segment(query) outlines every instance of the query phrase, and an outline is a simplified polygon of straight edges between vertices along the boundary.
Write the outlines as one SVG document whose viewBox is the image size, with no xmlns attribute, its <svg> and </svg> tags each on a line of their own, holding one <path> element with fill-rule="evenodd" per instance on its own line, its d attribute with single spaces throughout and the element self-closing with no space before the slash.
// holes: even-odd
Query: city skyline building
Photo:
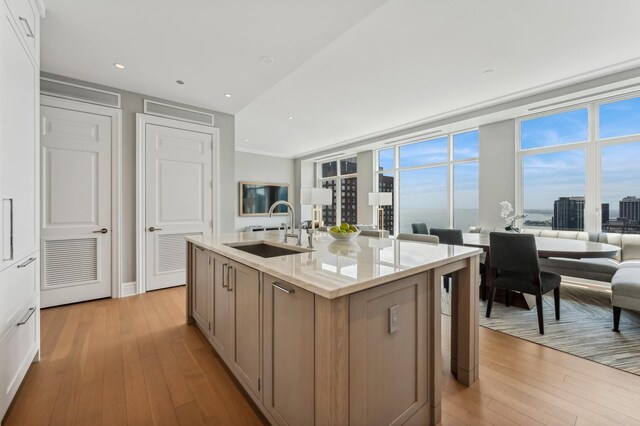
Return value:
<svg viewBox="0 0 640 426">
<path fill-rule="evenodd" d="M 394 204 L 393 206 L 394 201 L 392 196 L 392 205 L 388 206 L 383 206 L 384 212 L 384 216 L 383 223 L 384 229 L 389 231 L 392 235 L 394 231 Z M 380 173 L 379 178 L 378 192 L 394 192 L 394 176 L 386 176 Z"/>
<path fill-rule="evenodd" d="M 636 223 L 636 224 L 640 223 L 640 199 L 635 196 L 628 196 L 619 201 L 619 219 L 626 219 L 626 221 Z"/>
<path fill-rule="evenodd" d="M 552 224 L 552 230 L 580 230 L 584 229 L 584 210 L 585 196 L 571 196 L 569 197 L 561 197 L 554 201 Z"/>
</svg>

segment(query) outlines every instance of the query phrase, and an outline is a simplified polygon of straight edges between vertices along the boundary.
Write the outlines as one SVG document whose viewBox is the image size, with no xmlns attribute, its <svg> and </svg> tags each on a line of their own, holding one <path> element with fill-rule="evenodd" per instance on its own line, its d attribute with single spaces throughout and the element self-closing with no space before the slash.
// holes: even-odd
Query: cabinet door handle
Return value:
<svg viewBox="0 0 640 426">
<path fill-rule="evenodd" d="M 3 203 L 8 202 L 9 204 L 9 210 L 8 214 L 9 218 L 9 225 L 8 240 L 9 244 L 7 250 L 4 250 L 5 254 L 8 250 L 9 254 L 9 257 L 3 256 L 3 261 L 10 261 L 14 259 L 14 220 L 13 216 L 14 210 L 14 202 L 13 198 L 6 198 L 8 199 L 3 199 Z M 5 243 L 3 240 L 3 244 Z"/>
<path fill-rule="evenodd" d="M 272 286 L 281 291 L 288 294 L 292 294 L 296 292 L 295 291 L 294 289 L 288 289 L 284 287 L 279 283 L 278 282 L 274 282 L 273 284 L 272 282 Z"/>
<path fill-rule="evenodd" d="M 36 260 L 36 258 L 30 258 L 23 263 L 17 266 L 17 268 L 23 268 L 27 266 Z"/>
<path fill-rule="evenodd" d="M 233 268 L 232 266 L 228 266 L 227 271 L 227 287 L 228 291 L 233 291 L 233 289 L 231 285 L 230 278 L 230 272 Z"/>
<path fill-rule="evenodd" d="M 222 286 L 223 288 L 227 288 L 226 280 L 227 280 L 228 280 L 228 267 L 227 263 L 223 263 L 222 268 Z M 225 275 L 226 277 L 226 279 L 225 280 Z"/>
<path fill-rule="evenodd" d="M 25 319 L 24 319 L 16 324 L 16 326 L 21 326 L 27 323 L 36 310 L 36 306 L 29 308 L 29 311 Z"/>
<path fill-rule="evenodd" d="M 23 17 L 19 17 L 19 20 L 24 24 L 26 32 L 27 37 L 34 38 L 34 34 L 27 19 L 26 19 Z"/>
<path fill-rule="evenodd" d="M 92 233 L 99 233 L 104 234 L 108 233 L 108 229 L 107 228 L 103 228 L 101 229 L 96 231 L 92 231 Z"/>
</svg>

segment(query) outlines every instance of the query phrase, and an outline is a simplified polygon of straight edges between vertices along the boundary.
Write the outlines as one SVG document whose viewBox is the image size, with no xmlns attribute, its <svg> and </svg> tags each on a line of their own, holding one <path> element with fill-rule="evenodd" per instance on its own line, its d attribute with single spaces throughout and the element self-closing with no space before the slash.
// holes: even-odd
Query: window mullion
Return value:
<svg viewBox="0 0 640 426">
<path fill-rule="evenodd" d="M 587 231 L 598 232 L 601 228 L 601 200 L 599 186 L 600 168 L 597 163 L 600 157 L 597 152 L 598 148 L 596 142 L 596 138 L 599 120 L 597 108 L 593 103 L 589 107 L 589 132 L 590 142 L 587 148 L 586 179 L 585 198 L 585 225 L 584 229 Z"/>
<path fill-rule="evenodd" d="M 454 178 L 453 163 L 454 155 L 453 138 L 453 134 L 449 134 L 448 140 L 449 160 L 447 167 L 448 167 L 447 191 L 448 201 L 448 216 L 449 228 L 454 228 L 454 203 L 453 186 Z"/>
</svg>

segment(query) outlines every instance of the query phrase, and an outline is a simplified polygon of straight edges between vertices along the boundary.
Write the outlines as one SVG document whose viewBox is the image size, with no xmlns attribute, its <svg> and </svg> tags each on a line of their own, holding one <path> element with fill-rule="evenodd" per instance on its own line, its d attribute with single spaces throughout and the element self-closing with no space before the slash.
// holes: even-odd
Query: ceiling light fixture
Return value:
<svg viewBox="0 0 640 426">
<path fill-rule="evenodd" d="M 226 93 L 223 95 L 227 98 L 231 98 L 232 95 L 230 93 Z"/>
<path fill-rule="evenodd" d="M 125 65 L 124 65 L 120 63 L 116 63 L 112 64 L 118 69 L 125 69 Z"/>
<path fill-rule="evenodd" d="M 176 83 L 180 85 L 184 85 L 185 84 L 183 80 L 176 80 Z"/>
<path fill-rule="evenodd" d="M 244 142 L 249 142 L 249 139 L 244 139 Z"/>
<path fill-rule="evenodd" d="M 290 116 L 289 115 L 288 120 L 293 120 L 293 118 L 294 117 Z"/>
</svg>

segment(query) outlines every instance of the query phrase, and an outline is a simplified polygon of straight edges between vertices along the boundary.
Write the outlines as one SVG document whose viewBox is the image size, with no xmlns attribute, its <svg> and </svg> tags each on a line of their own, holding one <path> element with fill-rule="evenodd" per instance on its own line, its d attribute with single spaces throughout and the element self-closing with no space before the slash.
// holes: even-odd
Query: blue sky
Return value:
<svg viewBox="0 0 640 426">
<path fill-rule="evenodd" d="M 422 142 L 399 146 L 399 163 L 400 167 L 412 167 L 435 163 L 448 161 L 448 137 L 443 137 Z"/>
<path fill-rule="evenodd" d="M 586 183 L 586 150 L 581 148 L 554 153 L 528 155 L 524 157 L 524 208 L 552 210 L 554 200 L 562 196 L 585 196 Z M 612 211 L 617 212 L 619 199 L 629 195 L 640 196 L 640 135 L 638 141 L 622 145 L 603 146 L 601 153 L 602 202 L 609 203 Z M 589 141 L 589 112 L 587 107 L 557 114 L 526 120 L 521 123 L 521 143 L 524 150 Z M 402 208 L 417 209 L 441 209 L 447 207 L 447 167 L 400 172 L 400 203 Z M 640 97 L 601 105 L 598 111 L 600 118 L 599 138 L 607 138 L 640 134 Z M 417 167 L 448 160 L 448 147 L 447 136 L 413 144 L 401 146 L 398 151 L 400 167 Z M 478 164 L 455 165 L 454 172 L 454 206 L 461 209 L 476 209 L 478 204 Z M 478 157 L 478 131 L 471 131 L 454 135 L 454 160 Z M 394 168 L 394 147 L 379 151 L 380 167 L 386 171 Z"/>
<path fill-rule="evenodd" d="M 448 209 L 447 185 L 448 179 L 448 166 L 439 166 L 424 169 L 410 170 L 400 172 L 400 202 L 401 208 L 414 209 Z M 448 148 L 448 137 L 446 136 L 399 147 L 399 159 L 400 167 L 417 167 L 447 161 L 449 157 Z M 454 203 L 457 209 L 477 209 L 478 203 L 478 163 L 467 163 L 454 166 Z M 478 130 L 453 135 L 453 155 L 455 160 L 461 160 L 478 157 Z M 379 166 L 385 170 L 392 169 L 394 162 L 394 148 L 379 151 Z"/>
<path fill-rule="evenodd" d="M 545 147 L 577 142 L 583 142 L 588 140 L 588 111 L 587 108 L 524 121 L 521 124 L 521 145 L 522 149 L 527 149 Z"/>
<path fill-rule="evenodd" d="M 633 134 L 640 134 L 640 98 L 633 98 L 626 100 L 602 105 L 599 111 L 600 119 L 600 128 L 599 130 L 601 138 L 607 138 Z"/>
<path fill-rule="evenodd" d="M 585 196 L 585 174 L 586 154 L 584 149 L 577 149 L 563 152 L 532 155 L 524 157 L 524 209 L 553 209 L 553 203 L 559 196 Z"/>
<path fill-rule="evenodd" d="M 640 143 L 635 143 L 620 145 L 615 145 L 604 147 L 602 151 L 602 202 L 610 204 L 610 210 L 617 212 L 619 207 L 619 200 L 627 196 L 640 196 Z"/>
<path fill-rule="evenodd" d="M 524 209 L 552 209 L 554 200 L 561 196 L 585 196 L 586 162 L 586 154 L 584 149 L 574 149 L 563 152 L 528 156 L 524 157 Z M 601 152 L 601 186 L 602 202 L 609 203 L 612 212 L 617 212 L 619 200 L 628 195 L 640 195 L 640 136 L 637 143 L 603 146 Z M 544 117 L 523 121 L 521 127 L 521 144 L 524 149 L 561 145 L 588 140 L 588 110 L 585 108 Z M 601 105 L 598 109 L 600 126 L 598 130 L 600 138 L 608 138 L 631 135 L 640 133 L 640 97 Z"/>
</svg>

